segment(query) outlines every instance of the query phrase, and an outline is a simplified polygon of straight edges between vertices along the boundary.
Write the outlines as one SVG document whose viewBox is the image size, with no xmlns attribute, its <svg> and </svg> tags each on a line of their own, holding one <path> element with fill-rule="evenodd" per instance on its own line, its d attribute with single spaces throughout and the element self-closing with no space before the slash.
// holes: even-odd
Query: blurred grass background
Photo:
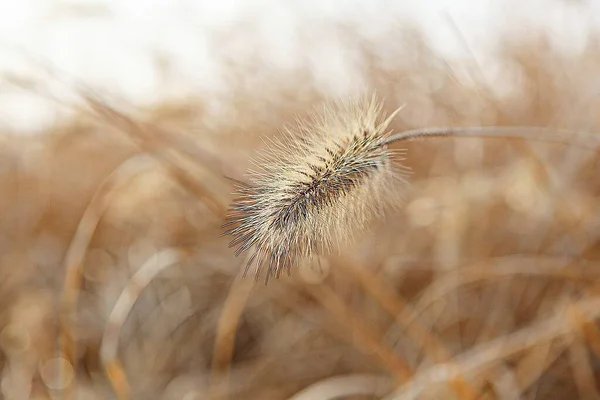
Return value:
<svg viewBox="0 0 600 400">
<path fill-rule="evenodd" d="M 318 400 L 341 399 L 598 399 L 600 339 L 596 318 L 600 311 L 598 255 L 600 234 L 598 161 L 595 150 L 515 140 L 447 139 L 408 143 L 407 165 L 413 169 L 411 185 L 397 210 L 362 233 L 356 246 L 321 260 L 322 270 L 305 264 L 265 287 L 239 276 L 245 260 L 234 257 L 220 228 L 232 188 L 223 175 L 243 179 L 250 158 L 282 127 L 326 99 L 376 90 L 389 111 L 406 104 L 393 123 L 394 130 L 431 126 L 498 125 L 538 125 L 594 132 L 600 128 L 597 74 L 600 58 L 597 36 L 592 30 L 571 48 L 555 40 L 566 36 L 506 20 L 483 60 L 470 53 L 457 59 L 447 57 L 420 26 L 393 20 L 377 25 L 380 13 L 365 13 L 362 26 L 377 26 L 377 44 L 357 24 L 329 19 L 301 28 L 314 34 L 303 43 L 312 61 L 259 52 L 252 37 L 261 23 L 223 27 L 215 53 L 224 55 L 217 74 L 230 90 L 199 90 L 190 77 L 190 90 L 173 95 L 151 88 L 131 97 L 105 83 L 78 76 L 60 63 L 29 58 L 10 66 L 0 89 L 3 104 L 17 112 L 0 137 L 0 388 L 4 399 L 271 399 Z M 337 43 L 339 55 L 318 47 L 319 33 Z M 568 5 L 582 15 L 593 10 L 583 2 Z M 333 60 L 343 64 L 343 70 L 314 67 Z M 3 91 L 28 100 L 17 107 Z M 99 58 L 98 63 L 119 64 L 119 59 Z M 28 111 L 41 117 L 35 124 L 27 120 Z M 181 46 L 193 53 L 195 41 Z"/>
</svg>

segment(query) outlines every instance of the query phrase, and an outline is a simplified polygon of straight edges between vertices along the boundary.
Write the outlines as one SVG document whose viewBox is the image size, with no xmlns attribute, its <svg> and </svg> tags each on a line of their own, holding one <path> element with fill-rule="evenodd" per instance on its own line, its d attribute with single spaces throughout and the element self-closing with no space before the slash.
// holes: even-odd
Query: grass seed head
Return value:
<svg viewBox="0 0 600 400">
<path fill-rule="evenodd" d="M 393 152 L 384 142 L 388 135 L 387 127 L 393 115 L 383 120 L 381 104 L 373 97 L 362 101 L 332 103 L 312 114 L 308 121 L 297 121 L 295 128 L 284 131 L 284 139 L 272 144 L 255 162 L 257 170 L 249 172 L 249 183 L 239 183 L 229 212 L 226 233 L 232 236 L 231 247 L 237 247 L 236 255 L 251 251 L 246 270 L 255 263 L 257 279 L 263 266 L 267 269 L 266 280 L 271 276 L 278 277 L 283 269 L 289 271 L 300 260 L 333 251 L 360 231 L 376 216 L 381 216 L 389 205 L 398 201 L 398 189 L 403 186 L 406 168 L 392 163 Z"/>
</svg>

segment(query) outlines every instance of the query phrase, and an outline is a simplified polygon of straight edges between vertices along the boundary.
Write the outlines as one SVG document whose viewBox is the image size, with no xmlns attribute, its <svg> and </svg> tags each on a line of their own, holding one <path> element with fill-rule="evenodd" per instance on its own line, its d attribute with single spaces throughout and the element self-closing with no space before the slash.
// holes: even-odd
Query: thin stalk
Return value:
<svg viewBox="0 0 600 400">
<path fill-rule="evenodd" d="M 486 138 L 522 139 L 563 144 L 595 150 L 600 146 L 600 135 L 587 132 L 572 131 L 564 129 L 546 127 L 526 126 L 474 126 L 470 127 L 438 127 L 414 129 L 394 134 L 388 137 L 383 141 L 383 145 L 388 145 L 398 142 L 432 138 L 465 137 Z"/>
</svg>

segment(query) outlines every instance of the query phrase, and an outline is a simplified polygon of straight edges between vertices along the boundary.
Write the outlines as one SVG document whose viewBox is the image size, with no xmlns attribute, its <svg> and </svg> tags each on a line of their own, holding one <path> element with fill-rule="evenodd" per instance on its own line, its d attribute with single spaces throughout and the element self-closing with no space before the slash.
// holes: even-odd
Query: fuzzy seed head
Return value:
<svg viewBox="0 0 600 400">
<path fill-rule="evenodd" d="M 236 255 L 252 250 L 246 270 L 255 263 L 257 278 L 263 266 L 267 268 L 267 279 L 272 275 L 278 277 L 283 269 L 288 270 L 302 259 L 329 253 L 351 239 L 375 217 L 382 215 L 388 205 L 398 201 L 398 189 L 403 186 L 406 168 L 392 163 L 393 152 L 383 143 L 388 134 L 386 130 L 392 117 L 382 120 L 381 105 L 373 98 L 357 102 L 331 104 L 312 114 L 308 121 L 298 121 L 295 128 L 284 131 L 284 139 L 273 144 L 255 163 L 257 170 L 251 171 L 247 184 L 239 183 L 229 214 L 226 233 L 232 236 L 231 247 L 237 247 Z"/>
</svg>

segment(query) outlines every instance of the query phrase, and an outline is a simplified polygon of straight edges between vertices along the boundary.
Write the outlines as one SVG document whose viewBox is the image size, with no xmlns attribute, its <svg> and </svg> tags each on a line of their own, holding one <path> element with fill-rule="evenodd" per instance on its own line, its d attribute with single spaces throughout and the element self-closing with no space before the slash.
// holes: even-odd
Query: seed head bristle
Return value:
<svg viewBox="0 0 600 400">
<path fill-rule="evenodd" d="M 284 139 L 271 145 L 255 162 L 256 170 L 250 172 L 248 184 L 239 184 L 229 211 L 226 234 L 232 235 L 231 247 L 237 247 L 236 255 L 252 250 L 246 269 L 255 264 L 257 279 L 262 269 L 266 268 L 266 281 L 271 276 L 278 277 L 284 269 L 288 271 L 302 259 L 334 251 L 341 243 L 349 240 L 369 223 L 373 217 L 381 215 L 392 202 L 399 200 L 396 191 L 403 186 L 406 168 L 396 165 L 392 161 L 393 151 L 384 143 L 388 135 L 387 128 L 392 117 L 382 120 L 382 105 L 374 97 L 358 102 L 339 102 L 328 105 L 305 121 L 298 120 L 294 129 L 284 130 Z"/>
</svg>

